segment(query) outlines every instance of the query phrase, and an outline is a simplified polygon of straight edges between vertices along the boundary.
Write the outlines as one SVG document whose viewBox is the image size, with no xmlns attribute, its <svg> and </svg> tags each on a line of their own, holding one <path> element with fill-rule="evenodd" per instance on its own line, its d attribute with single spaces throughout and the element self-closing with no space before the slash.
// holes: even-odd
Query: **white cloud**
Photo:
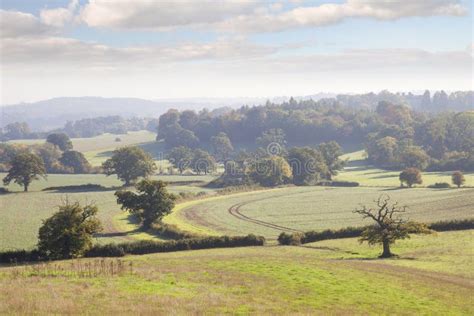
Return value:
<svg viewBox="0 0 474 316">
<path fill-rule="evenodd" d="M 286 11 L 282 10 L 283 6 L 279 2 L 225 1 L 208 0 L 202 1 L 177 1 L 173 2 L 144 0 L 126 1 L 91 0 L 82 10 L 80 18 L 88 25 L 92 27 L 156 30 L 165 30 L 182 26 L 198 26 L 230 32 L 272 32 L 301 27 L 314 27 L 332 24 L 341 22 L 348 18 L 368 18 L 382 20 L 392 20 L 406 17 L 423 16 L 458 16 L 466 14 L 467 10 L 456 0 L 348 0 L 343 3 L 329 3 L 311 6 L 299 5 L 292 9 Z"/>
<path fill-rule="evenodd" d="M 63 64 L 71 66 L 98 67 L 96 66 L 117 67 L 139 65 L 152 66 L 156 63 L 164 63 L 202 60 L 208 60 L 249 59 L 269 55 L 276 51 L 277 47 L 256 45 L 239 38 L 223 39 L 210 43 L 182 43 L 173 45 L 155 46 L 142 46 L 118 48 L 91 42 L 85 42 L 70 38 L 41 36 L 43 37 L 33 37 L 26 40 L 18 38 L 7 38 L 2 40 L 3 49 L 2 54 L 4 64 L 44 64 Z"/>
<path fill-rule="evenodd" d="M 396 1 L 392 0 L 350 0 L 341 4 L 330 3 L 317 6 L 303 6 L 278 14 L 264 14 L 242 15 L 229 19 L 218 24 L 219 28 L 226 31 L 241 32 L 272 32 L 281 31 L 293 28 L 304 27 L 316 27 L 339 23 L 349 18 L 370 18 L 380 20 L 393 20 L 407 17 L 424 16 L 459 16 L 464 15 L 468 12 L 464 7 L 455 0 L 416 0 L 404 1 L 400 0 Z"/>
<path fill-rule="evenodd" d="M 0 10 L 0 34 L 2 38 L 17 37 L 30 36 L 39 35 L 51 32 L 51 29 L 47 26 L 41 23 L 38 18 L 31 14 L 16 11 L 12 11 Z"/>
<path fill-rule="evenodd" d="M 207 0 L 197 1 L 158 1 L 142 0 L 128 1 L 120 0 L 116 1 L 102 0 L 90 0 L 81 11 L 81 18 L 88 26 L 95 27 L 102 27 L 132 29 L 155 29 L 189 25 L 214 23 L 239 14 L 248 13 L 255 8 L 257 2 L 244 0 L 240 1 Z"/>
<path fill-rule="evenodd" d="M 63 27 L 67 23 L 71 22 L 74 18 L 75 12 L 78 7 L 78 0 L 72 0 L 67 8 L 44 9 L 40 11 L 40 19 L 44 24 L 56 27 Z"/>
</svg>

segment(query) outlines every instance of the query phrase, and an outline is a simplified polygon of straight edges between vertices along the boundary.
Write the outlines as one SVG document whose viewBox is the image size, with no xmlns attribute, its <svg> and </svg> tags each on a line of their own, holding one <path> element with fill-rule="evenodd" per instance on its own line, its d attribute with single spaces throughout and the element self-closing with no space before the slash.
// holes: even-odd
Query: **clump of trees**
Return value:
<svg viewBox="0 0 474 316">
<path fill-rule="evenodd" d="M 10 168 L 6 176 L 4 177 L 3 182 L 5 185 L 9 185 L 12 181 L 17 184 L 23 186 L 25 192 L 27 192 L 30 185 L 32 181 L 37 180 L 41 177 L 42 178 L 46 179 L 46 169 L 43 160 L 38 156 L 32 153 L 27 152 L 23 152 L 14 156 L 10 162 Z"/>
<path fill-rule="evenodd" d="M 342 151 L 340 147 L 336 142 L 322 143 L 317 148 L 305 147 L 294 147 L 288 150 L 273 150 L 273 144 L 277 144 L 277 148 L 281 148 L 278 144 L 272 142 L 268 148 L 259 148 L 253 153 L 242 151 L 232 160 L 226 162 L 224 174 L 212 184 L 218 186 L 224 186 L 247 185 L 258 184 L 264 186 L 276 186 L 285 184 L 308 185 L 314 185 L 320 183 L 321 179 L 332 183 L 332 178 L 337 172 L 343 168 L 345 161 L 341 160 Z"/>
<path fill-rule="evenodd" d="M 118 148 L 117 150 L 113 151 L 112 157 L 106 160 L 102 165 L 105 174 L 109 176 L 115 174 L 123 182 L 126 187 L 134 183 L 140 177 L 146 178 L 154 173 L 157 167 L 153 160 L 153 158 L 141 148 L 136 146 Z"/>
<path fill-rule="evenodd" d="M 122 209 L 126 210 L 135 215 L 139 218 L 144 228 L 146 229 L 150 228 L 152 224 L 160 222 L 163 217 L 171 212 L 175 204 L 176 196 L 168 192 L 166 188 L 166 183 L 162 181 L 150 180 L 144 179 L 137 183 L 135 187 L 137 192 L 127 191 L 117 191 L 115 194 L 117 198 L 117 203 L 122 205 Z"/>
<path fill-rule="evenodd" d="M 382 195 L 375 201 L 375 207 L 371 208 L 364 206 L 355 210 L 354 213 L 360 214 L 363 218 L 367 218 L 373 220 L 373 225 L 369 226 L 363 231 L 359 240 L 361 243 L 366 242 L 370 245 L 381 244 L 383 248 L 383 251 L 379 258 L 388 258 L 395 255 L 391 252 L 390 246 L 398 240 L 409 238 L 411 233 L 429 233 L 430 231 L 425 225 L 406 220 L 401 217 L 402 214 L 406 212 L 407 206 L 399 206 L 397 202 L 392 202 L 390 197 L 387 195 Z"/>
<path fill-rule="evenodd" d="M 38 250 L 48 258 L 53 259 L 63 259 L 80 257 L 88 250 L 92 247 L 92 240 L 93 234 L 100 232 L 103 228 L 97 216 L 98 208 L 94 205 L 89 205 L 81 206 L 78 202 L 72 203 L 66 201 L 65 204 L 59 207 L 59 211 L 49 218 L 44 221 L 39 231 L 38 240 Z"/>
<path fill-rule="evenodd" d="M 399 178 L 402 187 L 403 187 L 405 183 L 410 189 L 414 184 L 423 184 L 422 177 L 420 170 L 416 168 L 407 168 L 400 173 Z"/>
</svg>

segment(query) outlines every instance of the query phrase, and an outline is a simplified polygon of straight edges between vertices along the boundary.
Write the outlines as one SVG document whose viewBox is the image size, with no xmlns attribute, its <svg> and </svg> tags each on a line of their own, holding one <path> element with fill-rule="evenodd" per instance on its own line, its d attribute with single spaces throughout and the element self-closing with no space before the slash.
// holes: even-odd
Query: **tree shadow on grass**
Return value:
<svg viewBox="0 0 474 316">
<path fill-rule="evenodd" d="M 145 230 L 140 226 L 136 228 L 131 230 L 120 232 L 114 232 L 98 233 L 93 236 L 103 238 L 108 237 L 128 237 L 145 232 Z M 122 221 L 126 222 L 126 224 L 132 224 L 137 225 L 141 224 L 137 217 L 133 214 L 130 214 L 125 218 L 119 220 Z"/>
<path fill-rule="evenodd" d="M 45 191 L 49 193 L 80 193 L 95 192 L 99 192 L 116 191 L 124 188 L 125 187 L 117 186 L 109 187 L 105 187 L 101 185 L 91 184 L 87 184 L 85 185 L 75 185 L 67 186 L 49 187 L 42 190 L 43 191 Z"/>
</svg>

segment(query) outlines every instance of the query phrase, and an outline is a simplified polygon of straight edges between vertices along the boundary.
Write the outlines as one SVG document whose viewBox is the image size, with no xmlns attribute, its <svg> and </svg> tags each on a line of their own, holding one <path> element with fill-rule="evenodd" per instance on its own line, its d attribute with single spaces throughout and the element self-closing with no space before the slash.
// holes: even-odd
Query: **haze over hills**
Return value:
<svg viewBox="0 0 474 316">
<path fill-rule="evenodd" d="M 266 102 L 267 98 L 197 98 L 161 99 L 149 100 L 137 98 L 117 98 L 95 97 L 61 97 L 30 103 L 23 103 L 11 105 L 7 105 L 0 107 L 0 128 L 14 122 L 26 122 L 35 131 L 44 131 L 62 127 L 68 121 L 72 121 L 82 119 L 102 116 L 119 115 L 125 118 L 136 117 L 158 117 L 169 109 L 172 108 L 179 110 L 200 110 L 206 108 L 210 110 L 223 107 L 230 107 L 235 108 L 245 105 L 260 105 Z M 324 97 L 331 97 L 336 96 L 333 94 L 317 94 L 309 97 L 318 100 Z M 291 97 L 279 97 L 275 98 L 271 98 L 271 102 L 282 102 L 286 101 Z"/>
<path fill-rule="evenodd" d="M 77 97 L 61 97 L 30 103 L 23 103 L 11 105 L 0 106 L 0 128 L 14 122 L 26 122 L 33 131 L 46 131 L 62 127 L 68 121 L 74 121 L 87 118 L 116 115 L 126 118 L 137 117 L 150 117 L 157 118 L 171 108 L 179 110 L 194 110 L 198 111 L 205 108 L 212 110 L 219 108 L 238 108 L 244 105 L 252 106 L 265 104 L 266 100 L 278 104 L 288 101 L 291 97 L 287 96 L 265 98 L 261 97 L 207 98 L 167 98 L 151 100 L 136 98 Z M 382 91 L 378 93 L 354 94 L 344 94 L 322 93 L 304 96 L 295 96 L 294 100 L 307 100 L 311 99 L 315 101 L 330 98 L 336 99 L 341 104 L 352 107 L 358 107 L 375 108 L 379 101 L 386 101 L 398 104 L 404 104 L 416 110 L 432 112 L 474 110 L 474 93 L 470 91 L 463 91 L 453 92 L 449 94 L 442 91 L 432 93 L 392 93 L 388 91 Z"/>
</svg>

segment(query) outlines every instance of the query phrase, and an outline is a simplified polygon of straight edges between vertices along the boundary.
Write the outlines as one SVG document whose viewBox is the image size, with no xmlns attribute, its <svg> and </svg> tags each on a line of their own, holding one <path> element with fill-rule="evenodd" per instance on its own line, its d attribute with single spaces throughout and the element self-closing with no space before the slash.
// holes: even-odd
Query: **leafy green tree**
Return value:
<svg viewBox="0 0 474 316">
<path fill-rule="evenodd" d="M 308 147 L 295 147 L 290 150 L 288 156 L 288 162 L 291 167 L 292 171 L 293 179 L 293 183 L 297 185 L 312 185 L 316 184 L 321 177 L 325 176 L 328 172 L 324 159 L 319 151 L 315 149 Z"/>
<path fill-rule="evenodd" d="M 321 143 L 318 147 L 319 152 L 321 153 L 323 157 L 327 167 L 327 172 L 326 177 L 328 180 L 332 180 L 332 176 L 337 175 L 338 171 L 342 169 L 345 165 L 345 161 L 341 160 L 339 157 L 343 154 L 342 149 L 336 141 L 332 141 L 325 143 Z"/>
<path fill-rule="evenodd" d="M 49 135 L 48 134 L 46 141 L 56 146 L 62 151 L 64 151 L 71 150 L 73 147 L 72 143 L 69 137 L 64 133 L 54 133 Z"/>
<path fill-rule="evenodd" d="M 13 181 L 17 184 L 23 186 L 25 192 L 27 192 L 30 184 L 33 180 L 38 180 L 40 176 L 46 180 L 46 171 L 44 163 L 38 155 L 27 152 L 22 152 L 13 157 L 10 163 L 11 166 L 6 177 L 2 180 L 5 185 L 9 185 Z"/>
<path fill-rule="evenodd" d="M 24 139 L 28 137 L 31 133 L 31 132 L 30 128 L 26 122 L 16 122 L 8 124 L 4 128 L 4 133 L 3 138 L 7 140 L 20 139 Z"/>
<path fill-rule="evenodd" d="M 396 138 L 389 136 L 378 139 L 373 139 L 369 137 L 367 145 L 367 152 L 369 161 L 375 164 L 385 168 L 391 168 L 398 163 L 396 159 L 398 148 L 398 142 Z"/>
<path fill-rule="evenodd" d="M 55 173 L 62 172 L 67 173 L 61 165 L 58 159 L 61 157 L 62 153 L 56 146 L 50 143 L 45 143 L 37 145 L 31 147 L 32 152 L 38 155 L 43 161 L 45 165 L 46 171 L 50 173 Z"/>
<path fill-rule="evenodd" d="M 66 202 L 66 204 L 59 207 L 59 211 L 49 218 L 44 221 L 39 231 L 39 236 L 38 249 L 50 259 L 62 259 L 73 258 L 81 256 L 92 246 L 92 240 L 93 234 L 100 232 L 102 228 L 100 221 L 96 217 L 98 210 L 97 206 L 91 205 L 81 206 L 78 202 L 72 203 Z"/>
<path fill-rule="evenodd" d="M 269 154 L 276 155 L 280 155 L 283 153 L 287 143 L 286 139 L 286 135 L 282 129 L 278 128 L 274 128 L 263 132 L 261 136 L 256 139 L 256 144 L 268 150 Z"/>
<path fill-rule="evenodd" d="M 178 111 L 174 109 L 170 109 L 164 114 L 160 116 L 157 131 L 157 140 L 166 139 L 170 133 L 174 132 L 175 129 L 181 127 L 178 122 L 179 120 L 180 115 Z"/>
<path fill-rule="evenodd" d="M 286 160 L 282 157 L 278 156 L 273 156 L 268 158 L 258 159 L 252 166 L 250 170 L 250 175 L 253 180 L 261 185 L 271 187 L 280 185 L 290 183 L 292 179 L 292 170 L 290 166 Z"/>
<path fill-rule="evenodd" d="M 203 173 L 206 174 L 210 173 L 215 170 L 216 166 L 215 160 L 214 159 L 209 153 L 205 151 L 200 149 L 196 149 L 193 153 L 193 158 L 191 164 L 192 170 L 195 172 L 199 174 Z"/>
<path fill-rule="evenodd" d="M 234 148 L 229 138 L 225 133 L 221 132 L 216 136 L 211 137 L 211 143 L 213 148 L 214 154 L 217 160 L 225 162 L 229 157 L 233 151 L 235 149 Z"/>
<path fill-rule="evenodd" d="M 89 173 L 92 169 L 92 167 L 85 157 L 81 152 L 70 150 L 72 151 L 67 151 L 63 153 L 63 154 L 59 160 L 64 166 L 72 168 L 73 172 L 76 174 L 82 174 Z"/>
<path fill-rule="evenodd" d="M 179 124 L 185 129 L 191 130 L 195 128 L 196 124 L 199 122 L 199 118 L 197 114 L 194 111 L 190 110 L 186 110 L 182 112 L 181 113 L 179 119 Z"/>
<path fill-rule="evenodd" d="M 106 175 L 116 174 L 118 178 L 124 182 L 126 187 L 130 185 L 140 177 L 147 177 L 153 174 L 156 169 L 156 166 L 151 156 L 139 147 L 133 146 L 116 149 L 113 153 L 111 157 L 103 163 L 102 167 Z"/>
<path fill-rule="evenodd" d="M 163 217 L 171 212 L 175 204 L 176 197 L 167 191 L 165 182 L 145 179 L 137 183 L 136 187 L 137 193 L 129 191 L 117 191 L 115 194 L 117 198 L 117 203 L 122 205 L 122 209 L 126 210 L 135 215 L 140 219 L 144 228 L 146 229 L 150 228 L 153 223 L 160 222 Z"/>
<path fill-rule="evenodd" d="M 400 173 L 399 177 L 402 187 L 404 182 L 408 185 L 407 186 L 411 188 L 414 184 L 422 184 L 422 176 L 420 170 L 416 168 L 407 168 Z"/>
<path fill-rule="evenodd" d="M 183 146 L 179 146 L 174 148 L 167 154 L 167 158 L 174 167 L 178 169 L 182 175 L 183 171 L 190 167 L 193 159 L 193 152 L 190 148 Z"/>
<path fill-rule="evenodd" d="M 456 185 L 458 188 L 465 183 L 465 178 L 462 172 L 460 171 L 454 171 L 452 175 L 452 183 Z"/>
<path fill-rule="evenodd" d="M 354 213 L 360 214 L 364 218 L 372 219 L 375 223 L 364 230 L 359 240 L 361 243 L 365 241 L 370 245 L 381 244 L 383 247 L 383 251 L 379 258 L 386 258 L 394 256 L 391 252 L 390 247 L 396 240 L 400 240 L 410 238 L 410 233 L 429 233 L 430 231 L 425 225 L 407 221 L 401 218 L 400 215 L 406 212 L 406 206 L 400 206 L 396 203 L 391 203 L 389 195 L 382 195 L 375 201 L 376 205 L 375 208 L 370 208 L 363 206 L 355 210 Z"/>
<path fill-rule="evenodd" d="M 400 163 L 401 168 L 415 168 L 423 170 L 429 165 L 430 158 L 421 147 L 415 146 L 408 146 L 401 149 L 400 158 L 399 157 Z"/>
</svg>

